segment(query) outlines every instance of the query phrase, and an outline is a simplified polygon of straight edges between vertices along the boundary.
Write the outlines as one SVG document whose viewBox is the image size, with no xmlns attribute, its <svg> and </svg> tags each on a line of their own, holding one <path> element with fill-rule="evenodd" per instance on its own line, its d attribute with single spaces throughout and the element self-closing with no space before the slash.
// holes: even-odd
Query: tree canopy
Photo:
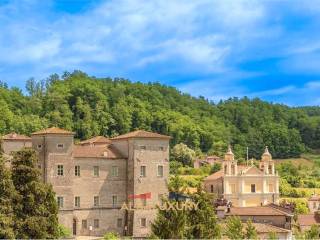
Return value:
<svg viewBox="0 0 320 240">
<path fill-rule="evenodd" d="M 218 103 L 214 103 L 202 97 L 196 97 L 183 93 L 172 87 L 162 85 L 158 83 L 147 83 L 133 82 L 120 78 L 99 78 L 91 77 L 79 70 L 72 73 L 65 72 L 61 77 L 55 74 L 42 81 L 29 79 L 26 86 L 27 94 L 15 87 L 9 89 L 6 83 L 0 84 L 0 135 L 13 131 L 28 135 L 34 131 L 51 126 L 56 126 L 77 132 L 76 137 L 80 139 L 84 139 L 97 135 L 113 136 L 137 129 L 149 130 L 172 136 L 171 147 L 182 142 L 194 151 L 204 153 L 217 152 L 221 154 L 220 147 L 232 143 L 237 157 L 245 157 L 246 147 L 249 147 L 249 157 L 260 158 L 265 145 L 268 145 L 271 152 L 275 158 L 285 158 L 298 156 L 308 148 L 320 149 L 320 107 L 312 107 L 291 108 L 285 105 L 268 103 L 257 99 L 241 98 L 232 98 Z"/>
</svg>

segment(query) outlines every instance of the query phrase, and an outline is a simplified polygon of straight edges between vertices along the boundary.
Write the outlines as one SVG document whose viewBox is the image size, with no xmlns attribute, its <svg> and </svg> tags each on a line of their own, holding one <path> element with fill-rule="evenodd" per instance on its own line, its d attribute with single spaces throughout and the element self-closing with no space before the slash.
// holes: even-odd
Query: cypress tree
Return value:
<svg viewBox="0 0 320 240">
<path fill-rule="evenodd" d="M 171 209 L 165 209 L 163 210 L 159 208 L 157 216 L 155 220 L 151 225 L 152 233 L 153 236 L 162 239 L 180 239 L 185 238 L 185 229 L 187 225 L 187 216 L 185 211 L 183 210 Z M 174 204 L 178 202 L 174 201 L 165 200 L 164 204 L 165 206 L 167 203 Z"/>
<path fill-rule="evenodd" d="M 58 219 L 57 217 L 58 209 L 54 193 L 51 186 L 42 182 L 40 178 L 40 170 L 36 167 L 37 160 L 35 151 L 31 149 L 22 149 L 14 154 L 12 165 L 12 175 L 13 183 L 17 191 L 17 196 L 15 200 L 14 211 L 16 219 L 15 223 L 15 228 L 16 238 L 30 238 L 34 239 L 53 238 L 58 237 Z"/>
<path fill-rule="evenodd" d="M 5 165 L 5 161 L 1 147 L 1 138 L 0 140 L 0 195 L 0 239 L 11 239 L 15 238 L 14 231 L 14 214 L 12 205 L 12 201 L 14 197 L 15 191 L 10 174 L 9 170 L 7 169 Z"/>
<path fill-rule="evenodd" d="M 196 193 L 192 197 L 192 201 L 197 204 L 197 208 L 193 208 L 187 212 L 188 216 L 188 234 L 189 234 L 188 238 L 201 239 L 217 239 L 221 238 L 221 234 L 220 227 L 218 224 L 216 215 L 208 194 L 208 193 L 204 192 L 202 188 L 199 186 Z"/>
</svg>

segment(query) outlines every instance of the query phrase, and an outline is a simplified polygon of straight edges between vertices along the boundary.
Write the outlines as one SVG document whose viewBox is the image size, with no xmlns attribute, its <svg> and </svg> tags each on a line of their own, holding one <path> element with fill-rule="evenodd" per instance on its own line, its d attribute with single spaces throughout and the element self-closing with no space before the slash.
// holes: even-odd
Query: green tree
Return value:
<svg viewBox="0 0 320 240">
<path fill-rule="evenodd" d="M 211 167 L 210 174 L 212 174 L 221 170 L 221 164 L 219 163 L 213 163 L 215 164 Z"/>
<path fill-rule="evenodd" d="M 171 177 L 170 178 L 170 182 L 169 180 L 168 188 L 170 192 L 182 193 L 185 192 L 186 188 L 185 182 L 184 181 L 180 176 L 176 175 L 175 175 Z"/>
<path fill-rule="evenodd" d="M 227 218 L 226 223 L 225 235 L 230 239 L 243 239 L 245 238 L 245 234 L 243 229 L 243 225 L 239 217 L 237 216 L 232 216 Z"/>
<path fill-rule="evenodd" d="M 12 178 L 14 186 L 17 191 L 17 195 L 14 201 L 15 227 L 16 238 L 31 238 L 33 239 L 54 238 L 58 237 L 58 210 L 54 192 L 53 191 L 51 186 L 42 182 L 40 178 L 40 172 L 36 165 L 37 160 L 35 151 L 30 149 L 22 149 L 14 154 L 12 162 Z"/>
<path fill-rule="evenodd" d="M 256 229 L 253 224 L 251 219 L 250 218 L 247 222 L 245 232 L 245 238 L 248 239 L 257 239 L 258 237 Z"/>
<path fill-rule="evenodd" d="M 157 216 L 153 223 L 151 224 L 151 228 L 153 235 L 161 239 L 182 239 L 186 237 L 187 216 L 186 211 L 184 210 L 177 210 L 176 208 L 167 210 L 168 209 L 161 210 L 159 207 Z M 174 201 L 165 200 L 165 203 L 169 201 L 172 205 L 178 202 Z"/>
<path fill-rule="evenodd" d="M 188 218 L 187 216 L 188 226 L 187 230 L 188 234 L 187 238 L 198 239 L 217 239 L 221 238 L 221 230 L 218 224 L 214 209 L 210 198 L 208 194 L 199 186 L 196 193 L 192 195 L 192 201 L 197 204 L 198 208 L 194 208 L 187 212 Z"/>
<path fill-rule="evenodd" d="M 10 172 L 9 171 L 5 165 L 5 160 L 2 153 L 2 150 L 0 149 L 0 191 L 1 195 L 0 200 L 0 239 L 11 239 L 15 238 L 14 229 L 14 215 L 12 203 L 13 199 L 14 199 L 15 191 L 11 178 Z M 1 138 L 0 140 L 0 146 L 1 148 Z"/>
<path fill-rule="evenodd" d="M 268 239 L 271 240 L 278 240 L 278 238 L 275 232 L 270 232 L 268 235 Z"/>
<path fill-rule="evenodd" d="M 319 239 L 320 237 L 320 229 L 318 225 L 314 224 L 313 224 L 310 229 L 311 230 L 307 230 L 305 233 L 306 239 Z"/>
<path fill-rule="evenodd" d="M 186 145 L 182 143 L 181 143 L 174 146 L 171 153 L 173 159 L 182 163 L 185 165 L 187 165 L 191 166 L 195 157 L 195 151 L 191 149 Z"/>
</svg>

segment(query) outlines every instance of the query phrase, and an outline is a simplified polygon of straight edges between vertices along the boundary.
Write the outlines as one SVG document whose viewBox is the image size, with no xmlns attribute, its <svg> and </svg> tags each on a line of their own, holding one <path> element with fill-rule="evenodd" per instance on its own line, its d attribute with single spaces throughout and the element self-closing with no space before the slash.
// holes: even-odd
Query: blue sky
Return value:
<svg viewBox="0 0 320 240">
<path fill-rule="evenodd" d="M 274 0 L 265 1 L 233 0 L 199 0 L 195 1 L 157 0 L 150 1 L 126 0 L 93 1 L 85 0 L 65 0 L 51 1 L 19 0 L 15 1 L 0 0 L 0 79 L 12 86 L 24 87 L 26 80 L 31 77 L 42 79 L 53 73 L 61 74 L 65 71 L 82 70 L 93 76 L 102 77 L 123 77 L 142 82 L 156 81 L 176 87 L 182 91 L 197 96 L 201 95 L 211 100 L 216 101 L 234 96 L 259 97 L 267 101 L 283 103 L 293 106 L 308 105 L 320 105 L 320 1 Z"/>
</svg>

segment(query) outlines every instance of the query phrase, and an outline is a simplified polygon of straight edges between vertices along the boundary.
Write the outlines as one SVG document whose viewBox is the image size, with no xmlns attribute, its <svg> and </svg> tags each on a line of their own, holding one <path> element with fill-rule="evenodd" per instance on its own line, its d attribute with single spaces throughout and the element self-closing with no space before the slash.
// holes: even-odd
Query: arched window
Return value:
<svg viewBox="0 0 320 240">
<path fill-rule="evenodd" d="M 269 165 L 268 168 L 268 173 L 271 174 L 272 174 L 272 165 Z"/>
<path fill-rule="evenodd" d="M 224 173 L 227 174 L 227 165 L 225 165 L 224 168 Z"/>
</svg>

